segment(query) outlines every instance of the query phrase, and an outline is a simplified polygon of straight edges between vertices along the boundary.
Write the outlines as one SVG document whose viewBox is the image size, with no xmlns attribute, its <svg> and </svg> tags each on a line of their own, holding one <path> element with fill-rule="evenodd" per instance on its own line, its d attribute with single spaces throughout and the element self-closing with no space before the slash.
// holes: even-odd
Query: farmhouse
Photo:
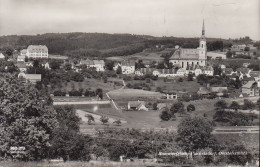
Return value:
<svg viewBox="0 0 260 167">
<path fill-rule="evenodd" d="M 254 96 L 258 95 L 258 90 L 257 83 L 254 81 L 249 81 L 244 85 L 242 87 L 242 94 L 247 94 L 249 96 Z"/>
<path fill-rule="evenodd" d="M 22 72 L 18 74 L 18 78 L 22 78 L 25 79 L 26 82 L 29 82 L 34 84 L 39 81 L 41 81 L 41 74 L 26 74 L 23 72 Z"/>
<path fill-rule="evenodd" d="M 80 60 L 79 65 L 86 65 L 87 67 L 94 66 L 94 64 L 93 60 L 87 59 L 85 60 Z"/>
<path fill-rule="evenodd" d="M 21 56 L 25 56 L 29 58 L 48 58 L 48 48 L 44 45 L 29 45 L 27 49 L 25 50 L 26 49 L 21 50 Z"/>
<path fill-rule="evenodd" d="M 170 63 L 171 63 L 174 65 L 176 65 L 182 68 L 186 68 L 188 66 L 193 66 L 197 65 L 202 66 L 206 66 L 207 55 L 207 51 L 205 34 L 204 21 L 203 22 L 202 34 L 201 36 L 199 46 L 197 49 L 188 49 L 178 48 L 173 54 L 170 59 Z"/>
<path fill-rule="evenodd" d="M 215 59 L 213 60 L 218 59 L 226 59 L 226 56 L 224 52 L 207 52 L 207 57 L 211 59 Z"/>
<path fill-rule="evenodd" d="M 148 109 L 145 105 L 145 102 L 143 101 L 138 101 L 140 100 L 136 101 L 129 101 L 128 104 L 128 110 L 141 110 L 148 111 Z"/>
</svg>

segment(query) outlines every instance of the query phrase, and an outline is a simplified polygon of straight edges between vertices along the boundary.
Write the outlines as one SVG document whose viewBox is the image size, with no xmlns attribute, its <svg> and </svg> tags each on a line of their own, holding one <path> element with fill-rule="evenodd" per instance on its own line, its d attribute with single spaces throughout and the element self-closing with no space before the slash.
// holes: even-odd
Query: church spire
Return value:
<svg viewBox="0 0 260 167">
<path fill-rule="evenodd" d="M 205 35 L 205 29 L 204 22 L 204 18 L 203 20 L 202 31 L 202 35 Z"/>
<path fill-rule="evenodd" d="M 203 24 L 202 31 L 202 35 L 205 35 L 205 29 L 204 22 L 204 18 L 203 20 Z"/>
</svg>

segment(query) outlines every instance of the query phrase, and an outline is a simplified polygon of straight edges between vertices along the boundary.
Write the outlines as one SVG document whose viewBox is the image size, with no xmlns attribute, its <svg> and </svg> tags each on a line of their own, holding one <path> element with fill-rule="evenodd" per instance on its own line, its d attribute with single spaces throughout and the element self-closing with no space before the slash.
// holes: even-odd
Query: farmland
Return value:
<svg viewBox="0 0 260 167">
<path fill-rule="evenodd" d="M 146 99 L 160 98 L 162 95 L 161 93 L 157 92 L 148 91 L 136 89 L 120 89 L 116 90 L 108 92 L 109 96 L 111 96 L 112 99 L 117 100 L 136 100 L 145 98 Z"/>
</svg>

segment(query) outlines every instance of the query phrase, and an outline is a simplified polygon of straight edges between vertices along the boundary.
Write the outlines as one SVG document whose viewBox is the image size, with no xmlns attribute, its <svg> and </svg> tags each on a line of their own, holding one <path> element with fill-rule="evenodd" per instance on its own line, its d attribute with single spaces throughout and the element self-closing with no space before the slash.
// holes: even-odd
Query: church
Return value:
<svg viewBox="0 0 260 167">
<path fill-rule="evenodd" d="M 204 22 L 203 20 L 202 34 L 200 40 L 199 47 L 196 49 L 179 48 L 174 52 L 169 61 L 174 65 L 176 65 L 182 68 L 193 67 L 194 67 L 197 65 L 202 66 L 202 67 L 206 66 L 207 56 L 207 48 L 206 44 L 205 31 Z"/>
</svg>

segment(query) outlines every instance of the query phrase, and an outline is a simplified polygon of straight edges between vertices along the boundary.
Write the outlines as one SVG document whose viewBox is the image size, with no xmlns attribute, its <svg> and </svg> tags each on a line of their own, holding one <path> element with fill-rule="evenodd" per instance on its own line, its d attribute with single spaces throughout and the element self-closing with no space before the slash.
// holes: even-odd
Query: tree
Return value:
<svg viewBox="0 0 260 167">
<path fill-rule="evenodd" d="M 184 111 L 184 106 L 182 102 L 178 101 L 179 102 L 176 102 L 171 106 L 170 110 L 172 115 L 174 115 L 176 113 L 184 113 L 185 109 Z"/>
<path fill-rule="evenodd" d="M 117 74 L 122 74 L 122 70 L 121 66 L 118 66 L 117 70 L 116 71 Z"/>
<path fill-rule="evenodd" d="M 64 68 L 67 72 L 68 71 L 72 69 L 72 65 L 70 63 L 66 63 L 64 66 Z"/>
<path fill-rule="evenodd" d="M 42 94 L 32 85 L 25 85 L 18 80 L 17 80 L 15 76 L 1 74 L 0 79 L 0 86 L 1 84 L 0 92 L 1 96 L 0 97 L 0 116 L 1 114 L 0 121 L 1 131 L 0 136 L 1 154 L 6 154 L 7 156 L 11 156 L 9 148 L 10 146 L 25 147 L 26 151 L 23 157 L 20 158 L 23 160 L 35 160 L 44 158 L 48 157 L 46 153 L 50 145 L 49 142 L 54 129 L 57 125 L 56 112 L 48 101 L 48 97 L 46 94 Z"/>
<path fill-rule="evenodd" d="M 92 122 L 96 122 L 95 121 L 94 117 L 90 114 L 87 114 L 86 117 L 88 118 L 88 122 L 89 126 Z"/>
<path fill-rule="evenodd" d="M 216 109 L 226 109 L 227 108 L 227 104 L 225 100 L 219 100 L 218 103 L 217 101 L 215 105 Z"/>
<path fill-rule="evenodd" d="M 97 88 L 99 89 L 96 89 L 96 96 L 97 96 L 101 99 L 103 99 L 103 90 L 101 88 Z"/>
<path fill-rule="evenodd" d="M 100 121 L 104 124 L 108 123 L 109 118 L 105 116 L 101 116 L 100 119 Z"/>
<path fill-rule="evenodd" d="M 157 110 L 158 109 L 156 101 L 154 104 L 153 102 L 152 108 L 153 106 L 153 110 Z"/>
<path fill-rule="evenodd" d="M 189 73 L 187 79 L 189 81 L 193 81 L 193 74 Z"/>
<path fill-rule="evenodd" d="M 156 87 L 156 92 L 162 92 L 162 88 L 160 87 Z"/>
<path fill-rule="evenodd" d="M 112 61 L 106 61 L 105 64 L 105 69 L 112 71 L 114 66 L 114 62 Z"/>
<path fill-rule="evenodd" d="M 188 112 L 195 111 L 195 106 L 193 104 L 189 104 L 187 107 L 187 110 Z"/>
<path fill-rule="evenodd" d="M 165 121 L 169 121 L 170 120 L 172 116 L 171 115 L 168 111 L 169 110 L 165 108 L 161 113 L 160 116 L 161 120 Z"/>
<path fill-rule="evenodd" d="M 256 106 L 253 102 L 247 99 L 245 99 L 244 102 L 243 109 L 246 110 L 250 109 L 254 109 Z"/>
<path fill-rule="evenodd" d="M 121 121 L 120 119 L 117 120 L 113 122 L 113 123 L 117 125 L 118 126 L 120 126 L 122 122 Z"/>
<path fill-rule="evenodd" d="M 193 118 L 187 117 L 189 118 L 184 119 L 178 126 L 177 135 L 177 139 L 175 140 L 179 143 L 178 144 L 184 151 L 189 152 L 195 152 L 199 149 L 203 149 L 209 147 L 210 147 L 214 140 L 214 139 L 211 133 L 213 129 L 212 124 L 212 123 L 204 118 L 197 117 Z"/>
<path fill-rule="evenodd" d="M 237 111 L 240 107 L 241 106 L 237 103 L 239 102 L 233 101 L 232 102 L 229 107 L 229 108 L 234 110 Z"/>
</svg>

